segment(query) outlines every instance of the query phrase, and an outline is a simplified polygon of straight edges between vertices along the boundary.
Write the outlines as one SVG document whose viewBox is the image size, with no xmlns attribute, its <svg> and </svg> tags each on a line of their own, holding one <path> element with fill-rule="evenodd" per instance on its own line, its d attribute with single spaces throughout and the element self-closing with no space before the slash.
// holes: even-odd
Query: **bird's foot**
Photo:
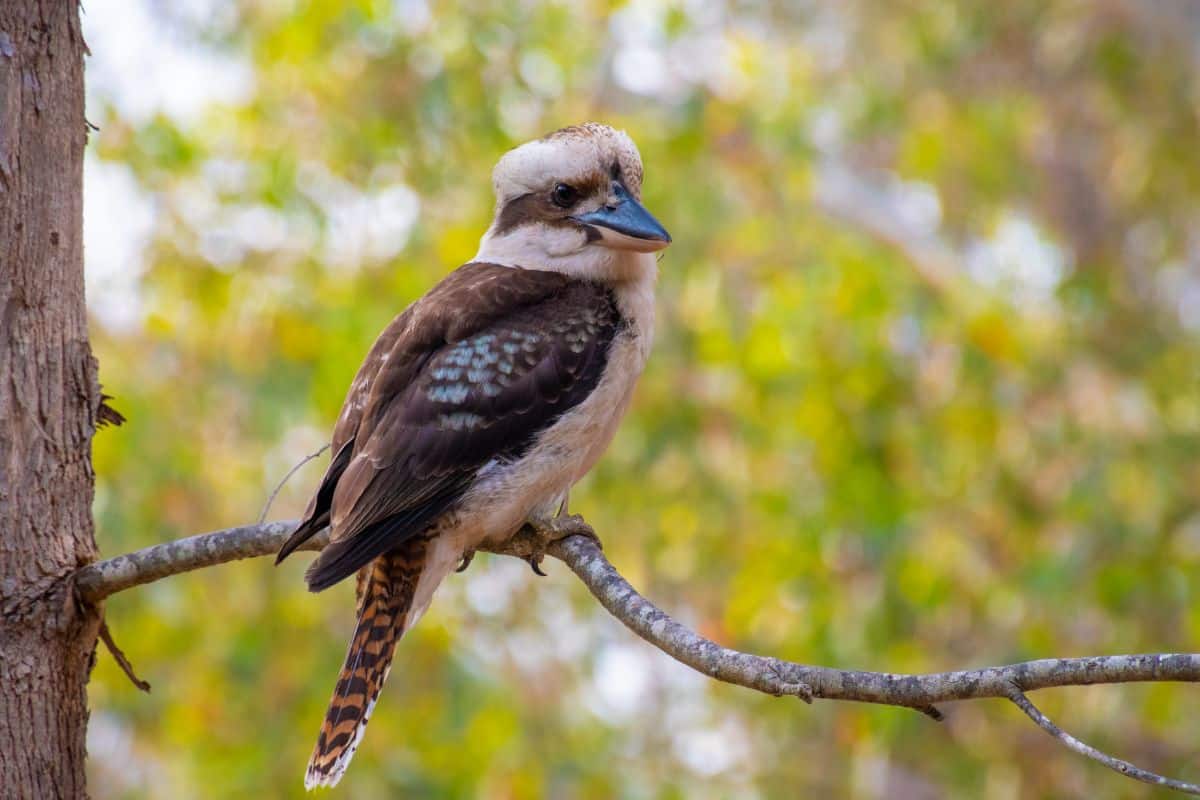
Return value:
<svg viewBox="0 0 1200 800">
<path fill-rule="evenodd" d="M 529 520 L 521 532 L 528 537 L 529 549 L 527 560 L 536 575 L 545 576 L 540 566 L 548 550 L 556 543 L 573 536 L 583 536 L 592 540 L 602 550 L 602 544 L 592 527 L 579 515 L 561 514 L 557 516 Z"/>
<path fill-rule="evenodd" d="M 472 548 L 465 551 L 462 556 L 459 564 L 455 571 L 457 573 L 462 573 L 469 567 L 472 562 L 476 552 L 476 550 Z"/>
</svg>

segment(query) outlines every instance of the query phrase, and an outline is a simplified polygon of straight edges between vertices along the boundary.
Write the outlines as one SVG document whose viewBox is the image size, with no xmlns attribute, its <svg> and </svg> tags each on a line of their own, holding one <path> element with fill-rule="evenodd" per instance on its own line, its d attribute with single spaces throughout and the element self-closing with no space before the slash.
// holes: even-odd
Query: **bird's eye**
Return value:
<svg viewBox="0 0 1200 800">
<path fill-rule="evenodd" d="M 578 191 L 573 187 L 564 183 L 558 183 L 555 187 L 552 193 L 552 201 L 559 207 L 565 209 L 569 208 L 574 205 L 578 198 Z"/>
</svg>

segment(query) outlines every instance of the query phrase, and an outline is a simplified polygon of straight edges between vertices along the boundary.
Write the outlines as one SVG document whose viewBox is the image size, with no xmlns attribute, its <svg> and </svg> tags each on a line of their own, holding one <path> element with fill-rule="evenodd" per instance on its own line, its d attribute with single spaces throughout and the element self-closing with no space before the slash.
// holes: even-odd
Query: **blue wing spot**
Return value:
<svg viewBox="0 0 1200 800">
<path fill-rule="evenodd" d="M 457 381 L 461 379 L 462 375 L 462 369 L 458 368 L 439 367 L 432 370 L 432 375 L 436 380 L 443 381 Z"/>
<path fill-rule="evenodd" d="M 439 425 L 444 429 L 456 430 L 460 431 L 482 427 L 484 421 L 483 417 L 477 414 L 466 412 L 457 412 L 448 414 L 441 414 L 438 418 Z"/>
<path fill-rule="evenodd" d="M 457 404 L 466 399 L 470 392 L 470 386 L 460 383 L 433 386 L 427 392 L 428 399 L 434 402 L 441 403 L 448 403 Z"/>
</svg>

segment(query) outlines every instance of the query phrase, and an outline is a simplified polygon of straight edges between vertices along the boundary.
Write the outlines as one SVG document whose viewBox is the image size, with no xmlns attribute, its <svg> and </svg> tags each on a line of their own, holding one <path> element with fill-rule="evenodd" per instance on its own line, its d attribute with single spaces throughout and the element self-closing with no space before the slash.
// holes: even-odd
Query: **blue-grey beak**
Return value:
<svg viewBox="0 0 1200 800">
<path fill-rule="evenodd" d="M 597 229 L 601 244 L 618 249 L 651 252 L 665 248 L 671 241 L 669 233 L 628 191 L 618 180 L 613 185 L 614 201 L 594 211 L 571 217 L 576 221 Z"/>
</svg>

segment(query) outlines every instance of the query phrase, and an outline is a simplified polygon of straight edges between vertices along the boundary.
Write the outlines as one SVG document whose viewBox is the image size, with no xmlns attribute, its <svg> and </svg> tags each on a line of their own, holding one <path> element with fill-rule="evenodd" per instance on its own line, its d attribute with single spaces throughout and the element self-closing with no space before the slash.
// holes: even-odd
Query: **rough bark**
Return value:
<svg viewBox="0 0 1200 800">
<path fill-rule="evenodd" d="M 78 8 L 74 0 L 3 0 L 0 4 L 0 798 L 71 798 L 85 796 L 86 685 L 95 651 L 99 612 L 76 604 L 68 576 L 97 555 L 91 514 L 93 483 L 90 449 L 99 399 L 95 363 L 88 343 L 82 266 L 82 161 L 86 137 L 82 59 L 86 49 L 80 33 Z"/>
</svg>

